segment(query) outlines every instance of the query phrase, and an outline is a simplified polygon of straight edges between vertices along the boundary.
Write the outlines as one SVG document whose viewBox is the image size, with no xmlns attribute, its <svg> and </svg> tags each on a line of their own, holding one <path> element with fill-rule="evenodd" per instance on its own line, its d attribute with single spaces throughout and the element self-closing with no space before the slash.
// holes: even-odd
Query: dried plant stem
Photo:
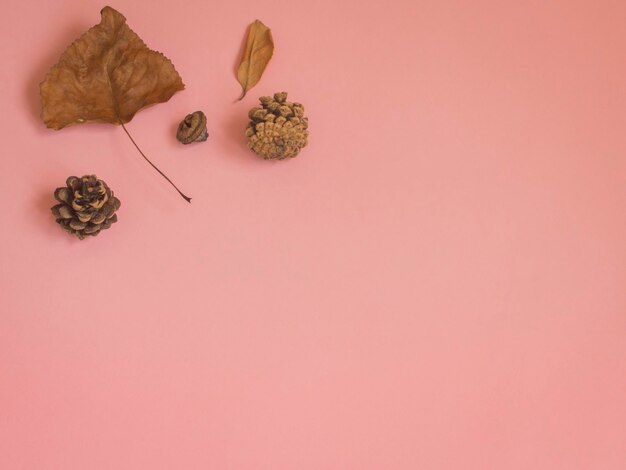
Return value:
<svg viewBox="0 0 626 470">
<path fill-rule="evenodd" d="M 183 198 L 189 203 L 191 202 L 191 198 L 182 193 L 178 187 L 156 166 L 150 161 L 142 151 L 126 128 L 124 124 L 120 120 L 121 126 L 131 141 L 142 156 L 152 167 L 172 185 L 180 195 Z"/>
</svg>

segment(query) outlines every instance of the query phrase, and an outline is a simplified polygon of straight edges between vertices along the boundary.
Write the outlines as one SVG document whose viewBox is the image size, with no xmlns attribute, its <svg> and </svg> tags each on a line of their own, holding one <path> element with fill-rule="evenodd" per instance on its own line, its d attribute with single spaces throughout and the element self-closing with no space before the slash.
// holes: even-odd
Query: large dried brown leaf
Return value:
<svg viewBox="0 0 626 470">
<path fill-rule="evenodd" d="M 267 65 L 273 54 L 274 46 L 271 30 L 260 21 L 258 19 L 250 25 L 245 50 L 238 69 L 237 78 L 242 87 L 242 93 L 240 100 L 244 97 L 248 90 L 255 86 L 259 81 Z"/>
<path fill-rule="evenodd" d="M 172 64 L 163 54 L 149 49 L 137 35 L 127 26 L 125 16 L 108 6 L 101 10 L 101 22 L 89 30 L 65 50 L 59 61 L 48 73 L 40 87 L 42 102 L 42 118 L 49 128 L 59 129 L 72 124 L 94 121 L 118 124 L 129 122 L 140 109 L 150 105 L 167 101 L 177 92 L 184 89 L 183 81 Z"/>
</svg>

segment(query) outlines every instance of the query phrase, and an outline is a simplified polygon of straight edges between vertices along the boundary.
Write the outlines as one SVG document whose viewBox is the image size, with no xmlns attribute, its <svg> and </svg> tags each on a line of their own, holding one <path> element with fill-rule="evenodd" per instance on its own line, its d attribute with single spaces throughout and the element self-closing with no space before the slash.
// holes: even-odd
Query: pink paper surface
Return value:
<svg viewBox="0 0 626 470">
<path fill-rule="evenodd" d="M 415 1 L 113 1 L 148 45 L 171 58 L 188 88 L 167 102 L 140 112 L 127 127 L 144 150 L 194 201 L 189 206 L 143 161 L 121 129 L 106 125 L 83 125 L 52 132 L 41 123 L 38 84 L 67 45 L 98 20 L 101 3 L 87 0 L 5 1 L 0 15 L 2 106 L 0 273 L 0 470 L 207 470 L 418 470 L 624 470 L 626 461 L 626 1 Z M 311 122 L 310 145 L 293 161 L 265 162 L 247 151 L 243 132 L 257 97 L 284 90 L 304 105 Z M 93 173 L 106 180 L 122 201 L 118 224 L 98 237 L 80 242 L 60 230 L 50 214 L 53 190 L 69 176 Z M 258 17 L 273 29 L 277 51 L 259 85 L 241 102 L 234 74 L 247 25 Z M 210 137 L 206 143 L 182 147 L 174 138 L 175 128 L 184 115 L 199 108 L 207 112 Z"/>
</svg>

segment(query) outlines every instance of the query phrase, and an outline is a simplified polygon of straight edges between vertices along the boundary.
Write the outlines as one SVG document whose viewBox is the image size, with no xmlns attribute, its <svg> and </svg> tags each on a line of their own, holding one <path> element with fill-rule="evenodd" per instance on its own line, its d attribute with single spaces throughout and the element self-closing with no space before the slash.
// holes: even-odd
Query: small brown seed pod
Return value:
<svg viewBox="0 0 626 470">
<path fill-rule="evenodd" d="M 207 120 L 205 114 L 201 111 L 197 111 L 187 115 L 183 121 L 179 124 L 176 136 L 178 141 L 184 144 L 189 144 L 193 142 L 202 142 L 207 140 L 208 136 L 208 132 L 206 126 Z"/>
</svg>

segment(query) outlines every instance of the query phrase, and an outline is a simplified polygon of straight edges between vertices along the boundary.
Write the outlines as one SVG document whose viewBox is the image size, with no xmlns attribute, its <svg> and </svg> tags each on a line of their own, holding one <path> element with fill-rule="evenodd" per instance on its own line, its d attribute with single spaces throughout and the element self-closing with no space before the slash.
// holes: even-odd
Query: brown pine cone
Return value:
<svg viewBox="0 0 626 470">
<path fill-rule="evenodd" d="M 308 118 L 304 117 L 304 107 L 299 103 L 287 102 L 287 92 L 277 93 L 273 97 L 260 97 L 262 108 L 256 107 L 250 110 L 249 115 L 251 120 L 246 129 L 246 135 L 248 139 L 248 146 L 257 154 L 265 159 L 282 159 L 294 157 L 307 145 L 308 131 Z"/>
<path fill-rule="evenodd" d="M 67 180 L 65 187 L 56 188 L 53 196 L 60 202 L 51 209 L 56 221 L 64 230 L 75 235 L 81 240 L 88 236 L 95 236 L 102 230 L 108 228 L 118 220 L 115 212 L 120 208 L 120 202 L 109 188 L 104 181 L 100 180 L 94 175 L 87 175 L 80 178 L 71 175 Z"/>
</svg>

